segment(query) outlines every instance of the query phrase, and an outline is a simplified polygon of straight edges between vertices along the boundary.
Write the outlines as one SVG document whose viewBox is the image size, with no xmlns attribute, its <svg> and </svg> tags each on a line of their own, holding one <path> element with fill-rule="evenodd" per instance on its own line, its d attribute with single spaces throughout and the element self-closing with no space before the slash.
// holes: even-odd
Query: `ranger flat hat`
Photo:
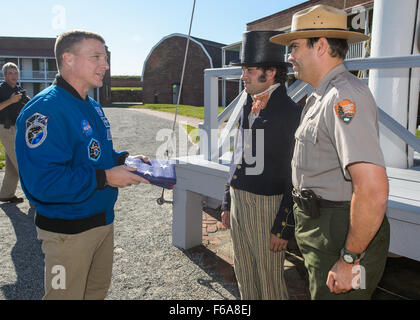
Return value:
<svg viewBox="0 0 420 320">
<path fill-rule="evenodd" d="M 316 5 L 300 11 L 293 15 L 292 20 L 291 31 L 287 33 L 276 35 L 270 38 L 270 42 L 281 45 L 290 45 L 291 40 L 304 39 L 316 37 L 323 37 L 330 38 L 347 39 L 348 43 L 353 43 L 367 40 L 368 36 L 361 33 L 347 30 L 347 15 L 345 11 L 326 5 Z"/>
<path fill-rule="evenodd" d="M 240 62 L 232 62 L 231 65 L 236 66 L 266 66 L 287 65 L 291 65 L 285 61 L 285 47 L 280 47 L 270 42 L 269 39 L 274 36 L 283 33 L 280 31 L 248 31 L 243 33 L 242 50 Z"/>
</svg>

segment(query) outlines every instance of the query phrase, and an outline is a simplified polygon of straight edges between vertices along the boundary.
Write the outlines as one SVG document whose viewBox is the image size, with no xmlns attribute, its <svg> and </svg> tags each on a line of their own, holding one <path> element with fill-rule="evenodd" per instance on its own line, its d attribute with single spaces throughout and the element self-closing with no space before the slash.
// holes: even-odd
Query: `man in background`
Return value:
<svg viewBox="0 0 420 320">
<path fill-rule="evenodd" d="M 19 72 L 18 67 L 13 62 L 9 62 L 3 65 L 2 72 L 5 80 L 0 86 L 0 140 L 3 145 L 5 154 L 5 173 L 2 186 L 0 190 L 0 201 L 4 202 L 15 203 L 23 202 L 23 198 L 15 196 L 17 185 L 19 178 L 18 168 L 15 151 L 14 143 L 16 132 L 16 120 L 22 108 L 29 99 L 26 95 L 22 87 L 18 86 Z"/>
</svg>

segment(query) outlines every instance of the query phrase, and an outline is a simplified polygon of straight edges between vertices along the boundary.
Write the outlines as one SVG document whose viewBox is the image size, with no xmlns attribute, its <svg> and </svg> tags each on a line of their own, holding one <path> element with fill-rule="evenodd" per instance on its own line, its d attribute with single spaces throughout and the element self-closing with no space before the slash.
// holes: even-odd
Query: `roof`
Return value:
<svg viewBox="0 0 420 320">
<path fill-rule="evenodd" d="M 218 68 L 222 67 L 222 48 L 228 46 L 225 44 L 219 43 L 207 40 L 194 37 L 191 37 L 194 39 L 200 42 L 206 49 L 209 54 L 212 58 L 213 62 L 213 66 L 214 68 Z M 239 58 L 239 53 L 234 51 L 227 50 L 226 53 L 226 60 L 228 64 L 231 61 L 238 60 Z"/>
<path fill-rule="evenodd" d="M 222 48 L 226 46 L 226 44 L 216 42 L 195 37 L 191 36 L 190 40 L 194 42 L 200 46 L 206 55 L 209 59 L 210 64 L 210 68 L 222 68 Z M 150 56 L 154 49 L 158 47 L 162 42 L 169 38 L 174 37 L 181 37 L 188 38 L 188 35 L 183 34 L 179 33 L 173 33 L 161 39 L 150 51 L 144 62 L 143 73 L 142 78 L 144 74 L 145 67 Z M 239 53 L 234 51 L 226 51 L 226 60 L 228 64 L 231 61 L 239 59 Z"/>
<path fill-rule="evenodd" d="M 19 37 L 0 37 L 0 56 L 10 56 L 33 57 L 49 57 L 54 58 L 54 47 L 56 39 L 54 38 L 41 38 Z"/>
</svg>

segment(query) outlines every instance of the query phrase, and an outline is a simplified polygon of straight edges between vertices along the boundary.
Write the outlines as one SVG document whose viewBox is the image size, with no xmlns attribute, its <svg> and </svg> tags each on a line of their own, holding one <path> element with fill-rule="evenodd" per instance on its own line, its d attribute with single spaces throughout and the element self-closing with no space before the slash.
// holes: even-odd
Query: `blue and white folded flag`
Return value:
<svg viewBox="0 0 420 320">
<path fill-rule="evenodd" d="M 176 180 L 175 167 L 174 162 L 169 160 L 150 160 L 150 163 L 146 163 L 140 159 L 131 157 L 127 157 L 125 161 L 125 165 L 137 168 L 137 172 L 133 172 L 148 180 L 152 184 L 167 189 L 171 189 L 176 184 Z"/>
</svg>

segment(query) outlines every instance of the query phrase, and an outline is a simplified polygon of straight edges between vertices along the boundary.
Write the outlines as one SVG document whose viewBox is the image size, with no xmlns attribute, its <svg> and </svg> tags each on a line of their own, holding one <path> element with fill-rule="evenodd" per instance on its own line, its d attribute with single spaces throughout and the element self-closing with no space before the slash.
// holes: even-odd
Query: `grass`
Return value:
<svg viewBox="0 0 420 320">
<path fill-rule="evenodd" d="M 137 79 L 141 80 L 141 76 L 131 75 L 132 76 L 128 75 L 123 75 L 125 76 L 118 75 L 120 76 L 111 76 L 111 79 Z"/>
<path fill-rule="evenodd" d="M 135 91 L 141 91 L 144 89 L 141 87 L 111 87 L 111 91 L 124 91 L 128 90 Z"/>
<path fill-rule="evenodd" d="M 420 138 L 420 130 L 416 130 L 416 134 L 417 138 Z"/>
<path fill-rule="evenodd" d="M 196 130 L 197 128 L 193 126 L 189 125 L 182 124 L 182 126 L 186 129 L 188 137 L 189 135 L 190 137 L 192 142 L 196 144 L 199 142 L 198 130 Z"/>
<path fill-rule="evenodd" d="M 202 119 L 204 119 L 204 107 L 200 107 L 187 105 L 180 105 L 179 107 L 178 114 L 181 115 L 197 118 Z M 167 112 L 175 114 L 176 110 L 176 105 L 172 104 L 146 104 L 142 105 L 136 105 L 128 106 L 126 107 L 133 108 L 149 109 L 153 110 Z M 224 109 L 223 107 L 219 107 L 218 113 L 222 112 Z"/>
</svg>

